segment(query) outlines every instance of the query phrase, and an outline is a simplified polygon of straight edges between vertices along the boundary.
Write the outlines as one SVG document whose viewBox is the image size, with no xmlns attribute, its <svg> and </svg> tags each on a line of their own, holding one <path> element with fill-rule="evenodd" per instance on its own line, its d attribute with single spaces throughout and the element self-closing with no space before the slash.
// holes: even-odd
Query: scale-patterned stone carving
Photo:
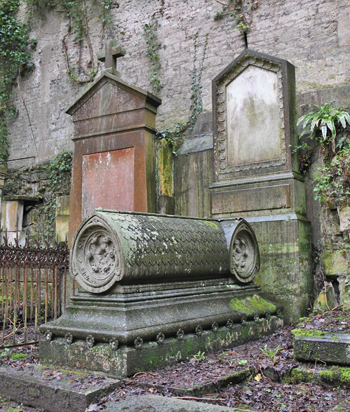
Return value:
<svg viewBox="0 0 350 412">
<path fill-rule="evenodd" d="M 220 221 L 133 213 L 125 213 L 101 210 L 96 212 L 82 223 L 74 239 L 71 254 L 71 274 L 85 290 L 94 293 L 100 293 L 107 290 L 118 281 L 129 282 L 153 280 L 161 281 L 188 280 L 211 278 L 218 276 L 234 275 L 237 280 L 244 283 L 252 280 L 258 268 L 259 257 L 256 239 L 249 225 L 241 219 L 234 219 L 227 225 L 232 229 L 228 238 Z"/>
</svg>

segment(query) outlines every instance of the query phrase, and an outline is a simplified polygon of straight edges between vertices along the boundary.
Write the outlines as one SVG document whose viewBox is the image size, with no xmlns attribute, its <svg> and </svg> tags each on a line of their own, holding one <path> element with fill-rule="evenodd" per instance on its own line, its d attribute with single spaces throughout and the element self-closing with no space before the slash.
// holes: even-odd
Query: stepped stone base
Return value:
<svg viewBox="0 0 350 412">
<path fill-rule="evenodd" d="M 203 331 L 200 336 L 193 334 L 185 334 L 181 340 L 174 338 L 167 338 L 160 344 L 150 342 L 140 345 L 139 349 L 128 346 L 122 346 L 116 350 L 111 345 L 104 343 L 99 343 L 90 349 L 84 340 L 75 341 L 71 344 L 67 344 L 65 338 L 57 338 L 51 341 L 40 341 L 40 359 L 44 363 L 71 369 L 103 372 L 112 377 L 123 378 L 141 371 L 146 371 L 169 365 L 178 361 L 191 358 L 200 351 L 207 353 L 221 349 L 234 347 L 248 341 L 258 339 L 263 335 L 271 333 L 283 326 L 283 320 L 275 316 L 268 317 L 262 318 L 240 324 L 236 324 L 220 327 L 215 331 Z"/>
</svg>

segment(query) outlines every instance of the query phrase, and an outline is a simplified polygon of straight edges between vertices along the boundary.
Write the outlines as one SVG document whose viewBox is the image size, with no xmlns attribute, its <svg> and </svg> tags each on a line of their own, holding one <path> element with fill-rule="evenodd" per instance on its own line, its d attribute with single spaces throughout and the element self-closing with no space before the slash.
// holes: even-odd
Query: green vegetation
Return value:
<svg viewBox="0 0 350 412">
<path fill-rule="evenodd" d="M 287 383 L 297 384 L 303 382 L 310 382 L 314 379 L 314 375 L 312 371 L 310 371 L 300 368 L 294 368 L 291 372 L 290 376 L 284 378 L 283 381 Z"/>
<path fill-rule="evenodd" d="M 205 352 L 203 352 L 199 351 L 198 353 L 193 356 L 193 359 L 197 361 L 200 361 L 205 360 Z"/>
<path fill-rule="evenodd" d="M 281 348 L 281 347 L 279 344 L 274 350 L 272 349 L 268 350 L 267 345 L 266 343 L 264 348 L 260 348 L 261 352 L 267 357 L 275 364 L 277 360 L 277 355 Z"/>
<path fill-rule="evenodd" d="M 320 142 L 321 148 L 324 152 L 325 157 L 333 158 L 336 152 L 336 142 L 337 132 L 345 129 L 348 123 L 350 125 L 350 115 L 346 112 L 344 108 L 332 108 L 333 102 L 323 104 L 322 106 L 314 105 L 318 110 L 307 113 L 298 120 L 298 124 L 302 123 L 303 130 L 299 138 L 310 132 L 309 138 L 312 139 L 314 138 Z M 343 137 L 338 143 L 338 147 L 341 147 L 346 137 Z"/>
<path fill-rule="evenodd" d="M 24 358 L 28 356 L 22 353 L 13 353 L 11 356 L 12 359 L 15 360 L 22 360 L 20 359 Z"/>
<path fill-rule="evenodd" d="M 149 23 L 142 26 L 143 31 L 142 36 L 146 39 L 147 49 L 145 54 L 149 57 L 151 64 L 149 80 L 155 93 L 159 92 L 164 86 L 160 81 L 158 77 L 161 66 L 159 54 L 159 50 L 161 45 L 158 40 L 156 31 L 157 31 L 157 23 Z"/>
<path fill-rule="evenodd" d="M 188 120 L 185 122 L 179 122 L 171 129 L 159 130 L 156 135 L 157 140 L 166 140 L 172 149 L 175 155 L 175 147 L 183 142 L 183 134 L 188 130 L 192 131 L 197 120 L 198 115 L 203 111 L 202 92 L 202 76 L 206 54 L 209 33 L 206 33 L 203 48 L 202 57 L 200 61 L 199 67 L 197 67 L 197 60 L 198 38 L 199 32 L 196 32 L 194 37 L 193 68 L 191 75 L 191 93 L 190 114 Z"/>
<path fill-rule="evenodd" d="M 230 303 L 233 309 L 245 313 L 248 317 L 252 317 L 256 315 L 263 314 L 271 314 L 276 312 L 276 306 L 266 301 L 258 295 L 254 295 L 253 297 L 248 297 L 244 299 L 232 299 Z"/>
<path fill-rule="evenodd" d="M 326 383 L 331 383 L 335 384 L 339 383 L 339 382 L 343 384 L 348 385 L 350 384 L 350 368 L 346 367 L 342 367 L 334 366 L 329 369 L 325 370 L 320 370 L 319 373 L 321 380 L 328 382 Z"/>
<path fill-rule="evenodd" d="M 295 329 L 291 331 L 294 336 L 315 337 L 325 336 L 328 333 L 315 329 L 310 329 L 306 330 L 300 329 Z"/>
<path fill-rule="evenodd" d="M 243 366 L 247 365 L 248 361 L 246 360 L 238 360 L 238 364 L 241 366 Z"/>
<path fill-rule="evenodd" d="M 222 5 L 222 11 L 218 11 L 214 16 L 215 21 L 223 19 L 223 17 L 228 16 L 233 17 L 235 22 L 235 30 L 240 31 L 243 35 L 247 33 L 251 28 L 253 11 L 259 7 L 259 3 L 258 0 L 229 0 L 225 3 L 221 1 L 215 0 Z"/>
<path fill-rule="evenodd" d="M 35 47 L 37 41 L 29 39 L 29 29 L 28 25 L 22 23 L 17 20 L 16 15 L 20 5 L 20 0 L 0 0 L 0 163 L 6 166 L 9 152 L 7 120 L 17 114 L 17 109 L 11 102 L 12 90 L 16 83 L 18 76 L 24 76 L 32 70 L 31 57 L 28 51 L 28 46 Z"/>
<path fill-rule="evenodd" d="M 322 166 L 319 167 L 314 179 L 315 185 L 314 189 L 315 195 L 315 199 L 319 199 L 324 206 L 331 208 L 341 207 L 350 203 L 350 147 L 349 136 L 350 116 L 346 108 L 338 107 L 333 107 L 333 102 L 320 105 L 314 105 L 314 110 L 306 114 L 299 119 L 298 124 L 302 124 L 302 132 L 299 138 L 314 139 L 319 143 L 320 151 L 322 158 Z M 304 172 L 311 163 L 311 159 L 312 151 L 310 146 L 305 142 L 294 148 L 294 152 L 300 150 L 300 170 Z M 347 252 L 350 248 L 350 240 L 347 233 L 343 233 L 342 240 L 340 247 L 341 252 Z"/>
</svg>

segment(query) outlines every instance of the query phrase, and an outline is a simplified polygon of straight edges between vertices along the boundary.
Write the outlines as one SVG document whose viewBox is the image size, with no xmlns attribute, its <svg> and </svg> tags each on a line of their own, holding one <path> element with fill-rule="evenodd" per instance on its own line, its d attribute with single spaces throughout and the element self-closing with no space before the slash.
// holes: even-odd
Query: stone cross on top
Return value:
<svg viewBox="0 0 350 412">
<path fill-rule="evenodd" d="M 111 40 L 107 40 L 105 46 L 105 50 L 97 53 L 97 57 L 99 61 L 104 62 L 105 62 L 105 69 L 103 70 L 110 72 L 111 74 L 118 75 L 118 73 L 116 69 L 116 59 L 125 55 L 125 50 L 121 47 L 116 45 L 116 41 L 109 39 Z"/>
</svg>

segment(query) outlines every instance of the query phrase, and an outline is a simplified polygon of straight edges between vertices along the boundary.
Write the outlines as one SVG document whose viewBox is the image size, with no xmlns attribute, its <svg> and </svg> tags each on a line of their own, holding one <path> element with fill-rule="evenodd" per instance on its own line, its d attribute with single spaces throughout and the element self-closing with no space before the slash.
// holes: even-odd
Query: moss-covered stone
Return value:
<svg viewBox="0 0 350 412">
<path fill-rule="evenodd" d="M 272 314 L 276 312 L 276 306 L 273 304 L 268 302 L 258 295 L 254 295 L 253 297 L 248 297 L 244 299 L 232 299 L 230 303 L 233 309 L 244 313 L 248 317 L 253 317 L 260 314 Z"/>
<path fill-rule="evenodd" d="M 335 276 L 346 275 L 349 270 L 349 263 L 343 253 L 339 250 L 334 251 L 332 250 L 326 250 L 321 254 L 322 262 L 323 266 L 328 276 Z"/>
<path fill-rule="evenodd" d="M 313 337 L 317 337 L 324 336 L 327 334 L 324 332 L 319 330 L 313 329 L 295 329 L 291 331 L 294 336 L 300 336 Z"/>
<path fill-rule="evenodd" d="M 283 381 L 287 383 L 297 384 L 303 382 L 310 382 L 312 381 L 314 377 L 314 373 L 311 371 L 304 369 L 300 368 L 296 368 L 291 371 L 290 375 L 284 378 Z"/>
<path fill-rule="evenodd" d="M 297 329 L 292 331 L 294 336 L 294 355 L 295 359 L 305 361 L 321 361 L 330 364 L 350 366 L 350 334 L 334 334 L 316 330 L 307 330 Z"/>
<path fill-rule="evenodd" d="M 185 334 L 183 340 L 172 338 L 166 338 L 163 344 L 158 345 L 154 342 L 145 343 L 140 350 L 129 347 L 121 346 L 117 351 L 113 351 L 109 345 L 100 343 L 91 348 L 87 347 L 84 341 L 77 341 L 68 346 L 63 338 L 58 338 L 49 342 L 45 341 L 40 341 L 39 352 L 41 362 L 65 368 L 95 371 L 100 371 L 114 377 L 124 377 L 132 375 L 137 372 L 151 370 L 191 358 L 200 351 L 206 353 L 225 348 L 234 347 L 248 341 L 257 339 L 262 335 L 270 333 L 283 325 L 283 321 L 273 315 L 269 320 L 261 319 L 257 322 L 247 322 L 243 324 L 236 324 L 229 328 L 221 327 L 216 331 L 203 331 L 202 335 Z"/>
</svg>

